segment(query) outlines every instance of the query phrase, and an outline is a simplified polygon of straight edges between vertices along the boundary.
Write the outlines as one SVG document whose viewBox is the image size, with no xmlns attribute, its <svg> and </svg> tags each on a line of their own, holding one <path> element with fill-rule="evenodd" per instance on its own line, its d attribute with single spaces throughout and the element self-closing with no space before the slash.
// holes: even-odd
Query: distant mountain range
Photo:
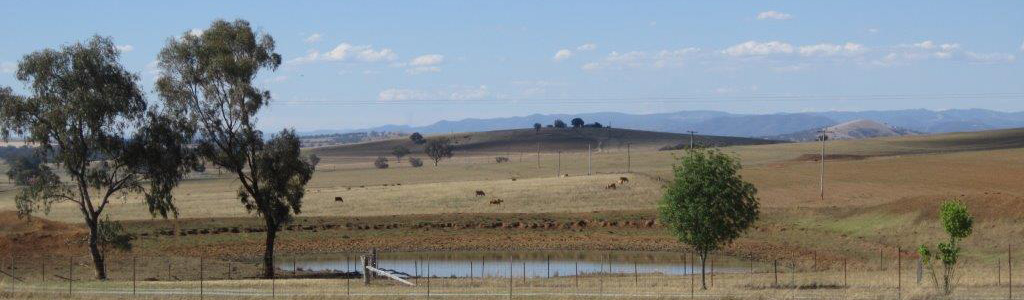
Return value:
<svg viewBox="0 0 1024 300">
<path fill-rule="evenodd" d="M 586 122 L 599 122 L 610 127 L 664 132 L 683 133 L 692 130 L 701 134 L 744 137 L 768 137 L 795 133 L 858 120 L 872 120 L 896 128 L 922 133 L 965 132 L 1007 128 L 1024 127 L 1024 112 L 1003 112 L 981 109 L 960 109 L 936 111 L 922 109 L 907 110 L 844 112 L 819 112 L 764 114 L 737 114 L 715 111 L 686 111 L 652 114 L 630 114 L 611 112 L 576 114 L 535 114 L 526 116 L 485 119 L 467 119 L 455 121 L 441 121 L 424 126 L 389 125 L 357 130 L 321 130 L 299 134 L 316 134 L 371 131 L 437 133 L 486 131 L 532 127 L 533 123 L 550 124 L 557 118 L 567 122 L 578 116 Z"/>
</svg>

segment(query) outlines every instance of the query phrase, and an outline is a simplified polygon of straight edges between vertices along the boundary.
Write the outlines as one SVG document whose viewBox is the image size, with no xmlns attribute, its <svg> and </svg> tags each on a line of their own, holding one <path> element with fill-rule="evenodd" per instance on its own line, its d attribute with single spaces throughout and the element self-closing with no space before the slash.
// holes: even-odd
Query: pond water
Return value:
<svg viewBox="0 0 1024 300">
<path fill-rule="evenodd" d="M 648 274 L 685 275 L 700 271 L 699 259 L 695 265 L 688 254 L 665 252 L 530 251 L 528 252 L 379 252 L 378 267 L 409 276 L 459 277 L 507 277 L 511 275 L 517 277 L 548 277 L 581 275 L 601 273 Z M 357 271 L 359 262 L 359 254 L 321 254 L 278 259 L 278 268 L 285 271 Z M 748 270 L 743 262 L 725 257 L 709 258 L 709 272 L 711 260 L 715 260 L 715 273 L 743 272 Z"/>
</svg>

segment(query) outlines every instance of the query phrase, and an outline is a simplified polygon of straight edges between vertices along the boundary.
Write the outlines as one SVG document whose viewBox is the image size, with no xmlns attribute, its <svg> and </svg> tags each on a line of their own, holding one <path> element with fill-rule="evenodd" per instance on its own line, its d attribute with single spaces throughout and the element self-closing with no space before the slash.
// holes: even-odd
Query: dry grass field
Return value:
<svg viewBox="0 0 1024 300">
<path fill-rule="evenodd" d="M 373 168 L 374 148 L 359 144 L 349 153 L 343 147 L 313 150 L 324 158 L 308 189 L 297 225 L 320 229 L 286 231 L 279 236 L 281 253 L 363 251 L 371 247 L 394 250 L 444 250 L 575 249 L 686 251 L 660 225 L 639 225 L 656 219 L 655 207 L 678 151 L 656 151 L 662 143 L 638 143 L 629 150 L 609 146 L 593 154 L 590 169 L 585 144 L 565 144 L 560 153 L 518 151 L 490 141 L 476 150 L 455 151 L 455 158 L 417 168 L 392 160 L 390 169 Z M 922 243 L 935 244 L 943 237 L 935 216 L 939 201 L 956 198 L 964 200 L 977 219 L 974 235 L 964 242 L 966 261 L 975 266 L 964 277 L 967 292 L 1001 296 L 989 278 L 996 263 L 1005 264 L 1006 246 L 1024 233 L 1020 223 L 1024 216 L 1024 129 L 987 132 L 828 142 L 825 200 L 819 199 L 819 143 L 800 143 L 733 146 L 722 149 L 743 159 L 743 176 L 758 187 L 763 211 L 756 228 L 722 252 L 726 255 L 763 262 L 775 259 L 806 260 L 809 256 L 834 266 L 844 260 L 863 269 L 879 262 L 879 251 L 890 258 L 899 246 L 908 261 L 914 259 L 913 248 Z M 262 233 L 254 232 L 168 236 L 154 234 L 161 231 L 259 227 L 257 219 L 245 212 L 235 197 L 237 181 L 212 169 L 183 183 L 175 193 L 182 218 L 174 222 L 153 219 L 139 200 L 132 197 L 114 202 L 108 211 L 111 218 L 126 221 L 130 231 L 147 234 L 136 241 L 136 254 L 182 257 L 254 257 L 260 253 Z M 820 295 L 856 297 L 895 293 L 866 282 L 849 289 L 763 289 L 764 284 L 736 279 L 715 289 L 717 298 L 745 298 L 814 297 Z M 52 253 L 84 253 L 82 246 L 41 236 L 45 230 L 7 225 L 0 252 L 12 250 L 39 258 L 39 246 L 54 245 Z M 79 212 L 69 204 L 58 204 L 45 218 L 60 222 L 81 223 Z M 14 187 L 0 182 L 0 210 L 13 211 Z M 58 227 L 62 238 L 83 236 L 74 226 Z M 313 279 L 286 283 L 288 289 L 319 286 Z M 927 298 L 929 288 L 907 288 L 905 296 Z M 211 285 L 244 286 L 266 284 L 231 281 Z M 643 290 L 677 292 L 678 286 L 665 285 L 664 290 L 653 287 Z M 494 156 L 508 156 L 509 163 L 495 163 Z M 560 299 L 574 296 L 547 295 L 536 298 Z M 4 223 L 23 222 L 7 214 Z M 870 269 L 859 276 L 875 281 Z M 570 226 L 578 221 L 587 221 L 588 226 Z M 479 285 L 480 292 L 487 295 L 491 289 Z M 621 176 L 630 179 L 625 185 L 617 182 Z M 328 223 L 341 226 L 327 230 Z M 487 196 L 475 196 L 477 189 Z M 502 204 L 488 203 L 501 198 Z M 879 284 L 892 282 L 877 278 Z"/>
</svg>

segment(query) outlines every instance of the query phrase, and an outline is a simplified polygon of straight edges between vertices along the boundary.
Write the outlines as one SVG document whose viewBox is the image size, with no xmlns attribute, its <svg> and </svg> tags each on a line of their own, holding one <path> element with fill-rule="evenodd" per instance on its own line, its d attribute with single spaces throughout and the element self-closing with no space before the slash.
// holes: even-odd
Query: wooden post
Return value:
<svg viewBox="0 0 1024 300">
<path fill-rule="evenodd" d="M 557 154 L 557 162 L 556 173 L 556 177 L 560 177 L 561 175 L 560 168 L 561 164 L 560 163 L 561 151 L 558 151 Z"/>
<path fill-rule="evenodd" d="M 777 259 L 773 261 L 773 266 L 774 282 L 773 286 L 777 287 L 778 285 L 778 261 Z M 845 277 L 845 272 L 844 275 Z"/>
<path fill-rule="evenodd" d="M 524 286 L 526 285 L 527 281 L 527 275 L 525 266 L 525 262 L 526 261 L 522 262 L 522 268 L 523 282 Z"/>
<path fill-rule="evenodd" d="M 69 266 L 68 281 L 69 285 L 68 288 L 68 292 L 69 296 L 72 295 L 73 277 L 73 271 L 74 261 L 73 256 L 69 258 Z"/>
<path fill-rule="evenodd" d="M 137 286 L 136 279 L 136 257 L 132 255 L 132 279 L 133 291 L 133 295 L 136 295 Z"/>
<path fill-rule="evenodd" d="M 204 299 L 204 282 L 203 284 L 204 276 L 203 272 L 204 270 L 204 261 L 203 256 L 200 256 L 199 276 L 200 290 L 200 299 Z"/>
<path fill-rule="evenodd" d="M 588 175 L 592 175 L 592 147 L 589 143 L 588 146 Z"/>
<path fill-rule="evenodd" d="M 292 273 L 293 277 L 297 275 L 297 268 L 296 263 L 296 259 L 293 255 L 292 260 L 292 268 L 293 266 Z"/>
<path fill-rule="evenodd" d="M 1009 299 L 1013 299 L 1012 293 L 1013 289 L 1012 280 L 1012 245 L 1008 245 L 1008 287 Z"/>
<path fill-rule="evenodd" d="M 843 263 L 844 287 L 849 287 L 848 283 L 847 266 L 847 260 L 845 257 Z"/>
<path fill-rule="evenodd" d="M 631 160 L 630 149 L 631 143 L 627 143 L 627 168 L 626 172 L 629 173 L 631 172 Z"/>
<path fill-rule="evenodd" d="M 635 287 L 637 287 L 639 286 L 638 281 L 638 269 L 636 261 L 634 261 L 634 271 Z"/>
<path fill-rule="evenodd" d="M 578 260 L 579 262 L 578 252 L 576 256 L 575 267 L 575 275 L 574 279 L 575 283 L 575 287 L 577 288 L 578 291 L 579 285 L 579 275 Z"/>
<path fill-rule="evenodd" d="M 902 279 L 901 258 L 901 248 L 897 246 L 897 271 L 898 275 L 897 282 L 897 299 L 901 298 Z"/>
<path fill-rule="evenodd" d="M 513 290 L 513 258 L 511 253 L 509 253 L 509 291 L 508 298 L 512 300 Z M 539 142 L 538 144 L 538 163 L 539 161 Z"/>
<path fill-rule="evenodd" d="M 551 277 L 550 270 L 550 255 L 547 255 L 546 258 L 546 265 L 547 263 L 546 270 L 547 276 L 545 277 L 549 278 Z"/>
<path fill-rule="evenodd" d="M 41 263 L 41 269 L 40 267 L 41 275 L 41 279 L 44 284 L 46 281 L 46 260 L 48 259 L 44 254 L 43 258 L 44 258 L 42 262 Z"/>
<path fill-rule="evenodd" d="M 429 299 L 430 295 L 430 276 L 431 278 L 430 269 L 430 262 L 428 261 L 426 265 L 426 275 L 427 282 L 426 280 L 427 292 L 427 296 Z"/>
<path fill-rule="evenodd" d="M 690 272 L 689 271 L 690 277 L 690 295 L 692 299 L 694 297 L 695 289 L 695 269 L 694 271 L 695 264 L 695 260 L 693 254 L 693 252 L 690 252 L 690 260 L 689 264 Z"/>
<path fill-rule="evenodd" d="M 364 285 L 368 285 L 370 282 L 370 277 L 368 269 L 366 268 L 369 264 L 369 258 L 366 256 L 360 256 L 360 261 L 362 276 L 363 281 Z"/>
</svg>

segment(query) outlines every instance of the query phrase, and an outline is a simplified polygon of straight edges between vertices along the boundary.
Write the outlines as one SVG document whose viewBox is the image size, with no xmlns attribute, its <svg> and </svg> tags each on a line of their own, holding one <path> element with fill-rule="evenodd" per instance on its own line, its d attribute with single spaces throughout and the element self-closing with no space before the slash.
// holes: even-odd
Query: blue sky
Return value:
<svg viewBox="0 0 1024 300">
<path fill-rule="evenodd" d="M 743 113 L 763 113 L 838 110 L 985 108 L 1006 111 L 1024 111 L 1024 1 L 445 1 L 371 1 L 349 2 L 305 1 L 4 1 L 0 24 L 6 29 L 0 42 L 0 85 L 23 88 L 12 74 L 20 57 L 32 51 L 82 40 L 94 34 L 110 36 L 123 48 L 122 63 L 141 75 L 146 91 L 153 90 L 155 56 L 168 38 L 208 26 L 211 20 L 243 18 L 274 37 L 286 64 L 259 79 L 261 85 L 271 90 L 275 101 L 260 117 L 264 129 L 294 127 L 300 130 L 358 128 L 386 124 L 426 124 L 445 119 L 607 111 L 643 113 L 706 109 Z"/>
</svg>

